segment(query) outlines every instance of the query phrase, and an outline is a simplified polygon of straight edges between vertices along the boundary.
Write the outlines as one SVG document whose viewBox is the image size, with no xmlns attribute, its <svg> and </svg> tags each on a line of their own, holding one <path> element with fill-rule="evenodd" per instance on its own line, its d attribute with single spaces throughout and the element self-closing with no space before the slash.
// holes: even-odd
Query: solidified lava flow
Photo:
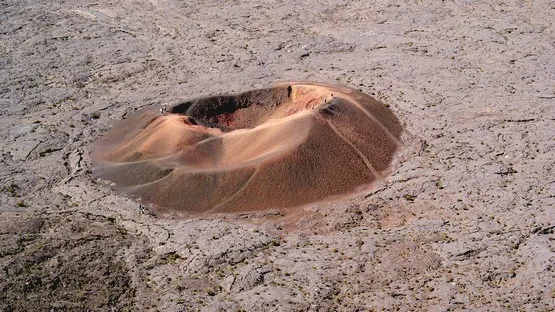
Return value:
<svg viewBox="0 0 555 312">
<path fill-rule="evenodd" d="M 343 86 L 298 82 L 276 84 L 271 88 L 250 91 L 235 95 L 205 97 L 181 103 L 162 111 L 157 108 L 146 108 L 119 122 L 96 143 L 93 159 L 93 176 L 110 181 L 121 191 L 154 205 L 158 212 L 180 213 L 187 215 L 228 212 L 249 212 L 296 207 L 360 190 L 388 174 L 394 157 L 401 147 L 402 126 L 392 112 L 381 103 L 359 91 Z"/>
</svg>

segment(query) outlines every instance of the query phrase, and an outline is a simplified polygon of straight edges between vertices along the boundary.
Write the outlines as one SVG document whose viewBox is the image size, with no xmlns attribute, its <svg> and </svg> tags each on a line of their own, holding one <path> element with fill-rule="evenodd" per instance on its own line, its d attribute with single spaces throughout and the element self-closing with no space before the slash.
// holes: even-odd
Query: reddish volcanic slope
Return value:
<svg viewBox="0 0 555 312">
<path fill-rule="evenodd" d="M 93 158 L 93 176 L 114 182 L 117 189 L 151 203 L 160 211 L 196 214 L 215 212 L 245 212 L 298 206 L 359 190 L 387 174 L 394 156 L 401 146 L 400 137 L 403 130 L 398 120 L 383 104 L 360 92 L 343 86 L 309 83 L 290 82 L 276 85 L 271 88 L 251 91 L 235 95 L 200 98 L 176 105 L 163 112 L 156 108 L 147 108 L 121 121 L 101 139 L 97 142 Z"/>
</svg>

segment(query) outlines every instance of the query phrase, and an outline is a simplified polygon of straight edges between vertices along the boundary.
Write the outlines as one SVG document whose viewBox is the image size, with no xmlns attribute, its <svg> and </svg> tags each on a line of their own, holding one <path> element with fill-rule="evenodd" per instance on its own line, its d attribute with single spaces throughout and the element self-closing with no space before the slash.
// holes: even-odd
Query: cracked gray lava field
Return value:
<svg viewBox="0 0 555 312">
<path fill-rule="evenodd" d="M 394 1 L 106 1 L 3 1 L 0 6 L 0 311 L 88 310 L 174 311 L 555 311 L 555 44 L 555 6 L 552 1 L 407 1 L 401 4 Z M 341 202 L 325 202 L 305 208 L 318 218 L 278 219 L 275 212 L 183 220 L 156 218 L 147 207 L 121 195 L 91 178 L 91 145 L 118 120 L 135 110 L 151 105 L 171 105 L 192 97 L 245 91 L 288 80 L 336 83 L 356 88 L 388 105 L 414 139 L 396 172 L 372 189 Z"/>
</svg>

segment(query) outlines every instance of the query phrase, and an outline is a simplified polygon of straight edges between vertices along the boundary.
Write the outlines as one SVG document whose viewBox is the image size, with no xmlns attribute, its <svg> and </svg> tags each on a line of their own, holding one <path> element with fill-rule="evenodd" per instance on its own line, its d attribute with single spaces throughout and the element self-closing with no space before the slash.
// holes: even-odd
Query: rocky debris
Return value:
<svg viewBox="0 0 555 312">
<path fill-rule="evenodd" d="M 0 241 L 3 247 L 0 256 L 0 308 L 4 311 L 34 310 L 41 306 L 56 309 L 118 309 L 129 305 L 134 294 L 126 264 L 118 255 L 121 250 L 128 247 L 130 239 L 114 227 L 109 226 L 110 222 L 105 220 L 92 220 L 80 217 L 53 218 L 47 217 L 34 217 L 28 214 L 27 218 L 3 212 L 1 225 L 4 231 L 0 236 Z"/>
</svg>

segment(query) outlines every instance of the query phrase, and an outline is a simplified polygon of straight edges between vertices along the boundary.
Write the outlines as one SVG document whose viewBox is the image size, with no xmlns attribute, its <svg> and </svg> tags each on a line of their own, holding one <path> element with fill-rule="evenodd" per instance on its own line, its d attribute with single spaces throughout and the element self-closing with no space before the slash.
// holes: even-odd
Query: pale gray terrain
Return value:
<svg viewBox="0 0 555 312">
<path fill-rule="evenodd" d="M 554 311 L 555 305 L 555 4 L 551 1 L 404 1 L 167 1 L 6 1 L 0 2 L 0 311 L 88 310 L 207 311 L 415 311 Z M 91 178 L 91 145 L 115 122 L 136 109 L 150 105 L 171 105 L 188 98 L 250 90 L 286 80 L 329 82 L 355 87 L 383 101 L 398 116 L 412 139 L 396 172 L 373 189 L 342 202 L 322 203 L 306 208 L 312 217 L 290 220 L 258 215 L 245 215 L 186 220 L 157 219 L 145 205 L 134 202 Z"/>
</svg>

